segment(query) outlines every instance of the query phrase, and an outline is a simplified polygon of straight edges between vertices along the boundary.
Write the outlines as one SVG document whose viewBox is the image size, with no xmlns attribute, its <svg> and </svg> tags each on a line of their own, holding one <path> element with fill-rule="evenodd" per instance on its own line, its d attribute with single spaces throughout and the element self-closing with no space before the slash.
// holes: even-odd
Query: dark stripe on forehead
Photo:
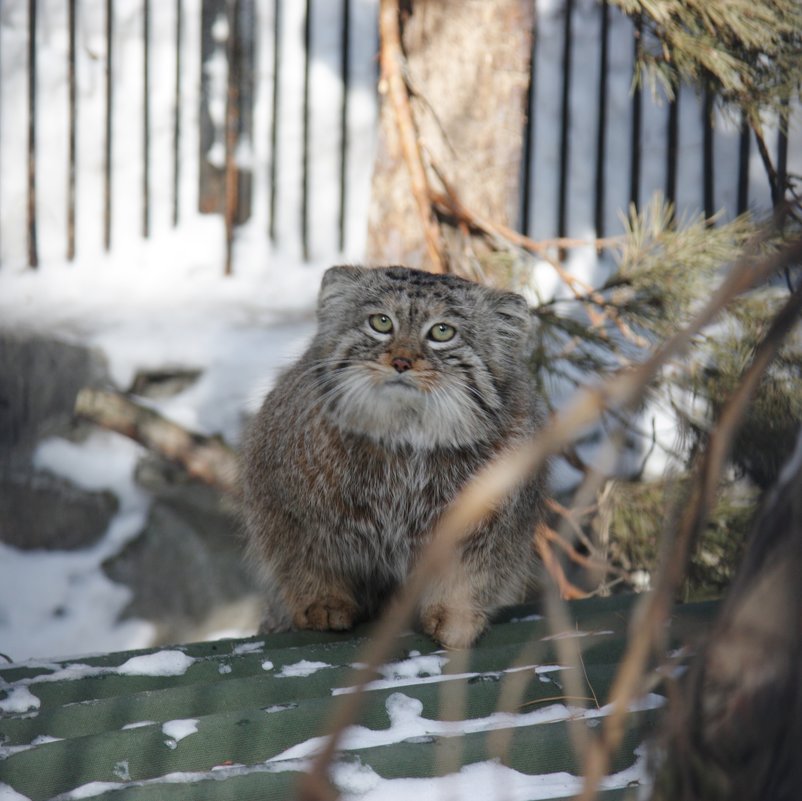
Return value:
<svg viewBox="0 0 802 801">
<path fill-rule="evenodd" d="M 404 282 L 410 287 L 432 288 L 438 286 L 451 288 L 453 287 L 468 288 L 475 285 L 464 279 L 451 275 L 436 274 L 424 271 L 401 267 L 391 267 L 387 268 L 378 268 L 375 272 L 382 274 L 393 282 Z"/>
</svg>

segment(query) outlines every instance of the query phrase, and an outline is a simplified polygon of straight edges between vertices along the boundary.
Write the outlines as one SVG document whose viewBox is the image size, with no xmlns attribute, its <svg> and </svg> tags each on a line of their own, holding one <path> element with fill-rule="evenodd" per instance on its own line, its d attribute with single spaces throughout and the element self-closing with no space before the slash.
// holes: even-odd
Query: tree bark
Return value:
<svg viewBox="0 0 802 801">
<path fill-rule="evenodd" d="M 534 17 L 533 4 L 527 0 L 413 0 L 410 13 L 402 19 L 403 64 L 418 149 L 429 191 L 444 191 L 438 172 L 458 194 L 463 204 L 481 216 L 507 226 L 516 226 Z M 404 137 L 408 132 L 399 117 L 383 52 L 382 108 L 369 218 L 367 261 L 376 264 L 399 264 L 431 270 L 439 269 L 432 255 L 431 238 L 424 235 L 427 223 L 425 211 L 421 211 L 420 178 L 411 167 Z M 465 273 L 464 255 L 473 245 L 465 228 L 453 229 L 440 225 L 448 269 Z M 382 0 L 382 15 L 398 12 L 398 0 Z"/>
</svg>

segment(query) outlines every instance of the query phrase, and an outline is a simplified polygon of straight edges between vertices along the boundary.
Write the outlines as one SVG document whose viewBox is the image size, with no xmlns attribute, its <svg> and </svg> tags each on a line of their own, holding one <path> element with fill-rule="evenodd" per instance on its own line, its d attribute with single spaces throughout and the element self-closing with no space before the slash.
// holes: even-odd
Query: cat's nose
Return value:
<svg viewBox="0 0 802 801">
<path fill-rule="evenodd" d="M 412 360 L 406 357 L 397 356 L 392 359 L 391 363 L 393 367 L 398 373 L 402 373 L 412 369 L 413 365 Z"/>
</svg>

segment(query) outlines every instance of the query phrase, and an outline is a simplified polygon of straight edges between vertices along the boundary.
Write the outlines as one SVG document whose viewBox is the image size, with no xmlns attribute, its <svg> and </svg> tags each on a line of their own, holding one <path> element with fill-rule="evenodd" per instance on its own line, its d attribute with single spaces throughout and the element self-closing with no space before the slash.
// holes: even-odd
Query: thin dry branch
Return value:
<svg viewBox="0 0 802 801">
<path fill-rule="evenodd" d="M 550 252 L 592 246 L 597 250 L 622 244 L 624 239 L 620 236 L 586 240 L 561 237 L 547 240 L 535 240 L 504 225 L 487 220 L 465 206 L 458 197 L 454 188 L 434 163 L 433 168 L 445 189 L 445 193 L 431 193 L 432 201 L 440 212 L 453 216 L 460 224 L 497 240 L 502 240 L 537 255 L 549 264 L 574 295 L 575 299 L 583 303 L 594 327 L 602 331 L 605 320 L 610 320 L 619 330 L 622 335 L 639 347 L 647 347 L 647 341 L 634 333 L 627 323 L 622 319 L 617 309 L 589 284 L 570 274 Z"/>
<path fill-rule="evenodd" d="M 412 192 L 416 203 L 423 231 L 432 272 L 447 273 L 447 263 L 439 226 L 431 204 L 429 186 L 420 150 L 417 131 L 409 99 L 409 90 L 405 81 L 406 63 L 401 42 L 399 0 L 381 0 L 379 19 L 381 48 L 382 90 L 386 93 L 395 114 L 400 143 L 409 174 Z"/>
<path fill-rule="evenodd" d="M 433 165 L 435 170 L 445 189 L 444 193 L 432 192 L 432 202 L 441 213 L 449 215 L 466 224 L 472 229 L 493 237 L 507 241 L 530 252 L 539 254 L 549 251 L 585 247 L 604 248 L 622 244 L 624 237 L 620 236 L 602 238 L 590 240 L 562 237 L 540 240 L 535 240 L 505 225 L 488 220 L 465 206 L 459 199 L 454 189 L 441 172 Z M 568 273 L 564 273 L 560 276 L 570 285 L 577 285 L 589 291 L 591 287 Z"/>
<path fill-rule="evenodd" d="M 687 349 L 694 337 L 722 311 L 732 299 L 802 257 L 802 242 L 800 238 L 779 253 L 757 260 L 753 251 L 738 262 L 693 321 L 667 341 L 645 362 L 636 368 L 613 375 L 596 386 L 580 389 L 559 414 L 553 417 L 538 435 L 500 456 L 475 476 L 444 513 L 416 567 L 394 603 L 381 619 L 358 661 L 361 666 L 356 672 L 353 683 L 356 691 L 341 697 L 335 706 L 328 728 L 329 736 L 300 783 L 300 798 L 304 801 L 322 801 L 334 797 L 328 777 L 328 771 L 346 727 L 352 723 L 362 704 L 364 689 L 377 667 L 389 657 L 401 632 L 409 625 L 419 599 L 431 580 L 446 568 L 455 549 L 467 533 L 523 480 L 541 467 L 549 454 L 554 453 L 571 441 L 577 432 L 596 422 L 607 409 L 631 409 L 641 398 L 661 367 L 668 361 Z"/>
<path fill-rule="evenodd" d="M 632 580 L 627 571 L 603 560 L 582 554 L 559 534 L 550 527 L 544 526 L 538 532 L 538 536 L 542 537 L 547 544 L 552 544 L 564 552 L 571 561 L 589 570 L 597 570 L 622 579 L 632 585 Z M 576 597 L 587 597 L 588 593 L 579 591 L 582 595 Z M 570 597 L 563 594 L 563 598 Z"/>
<path fill-rule="evenodd" d="M 560 540 L 561 544 L 565 544 L 554 531 L 543 525 L 538 528 L 535 537 L 535 547 L 545 568 L 555 583 L 561 598 L 565 600 L 570 600 L 586 598 L 589 594 L 582 590 L 569 581 L 562 566 L 556 556 L 550 544 L 556 539 Z"/>
<path fill-rule="evenodd" d="M 183 467 L 191 476 L 228 494 L 235 495 L 239 492 L 236 481 L 237 471 L 235 453 L 218 437 L 210 437 L 189 431 L 164 417 L 154 410 L 136 403 L 123 394 L 113 391 L 84 388 L 78 394 L 75 405 L 75 415 L 107 429 L 124 435 L 143 445 L 150 450 Z"/>
</svg>

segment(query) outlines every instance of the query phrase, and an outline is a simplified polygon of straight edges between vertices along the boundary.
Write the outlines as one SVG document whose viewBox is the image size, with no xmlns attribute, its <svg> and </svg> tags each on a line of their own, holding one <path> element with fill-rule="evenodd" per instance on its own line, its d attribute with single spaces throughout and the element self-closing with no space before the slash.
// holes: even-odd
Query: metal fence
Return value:
<svg viewBox="0 0 802 801">
<path fill-rule="evenodd" d="M 176 0 L 159 4 L 149 0 L 3 0 L 0 31 L 0 263 L 75 259 L 177 226 L 198 212 L 222 214 L 232 237 L 235 225 L 250 222 L 277 246 L 305 259 L 358 255 L 363 242 L 377 114 L 377 0 Z M 659 190 L 682 211 L 737 214 L 751 207 L 769 208 L 772 200 L 756 147 L 743 120 L 732 120 L 714 108 L 713 99 L 685 88 L 671 103 L 631 87 L 632 65 L 643 36 L 636 26 L 606 2 L 591 0 L 538 0 L 519 222 L 520 229 L 534 237 L 606 235 L 620 229 L 619 213 Z M 792 125 L 791 137 L 769 125 L 768 146 L 781 178 L 800 169 L 802 145 Z"/>
</svg>

